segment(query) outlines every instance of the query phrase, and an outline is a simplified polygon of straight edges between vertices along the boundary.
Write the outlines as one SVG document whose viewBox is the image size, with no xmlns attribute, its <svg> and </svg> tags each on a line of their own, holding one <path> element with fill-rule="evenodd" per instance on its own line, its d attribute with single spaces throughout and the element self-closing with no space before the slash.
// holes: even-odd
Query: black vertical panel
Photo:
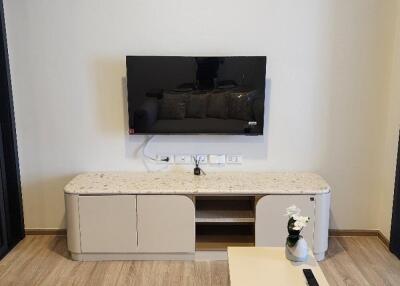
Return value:
<svg viewBox="0 0 400 286">
<path fill-rule="evenodd" d="M 0 90 L 0 121 L 1 127 L 2 147 L 0 150 L 3 161 L 3 188 L 2 193 L 6 227 L 8 248 L 12 248 L 16 244 L 24 237 L 24 229 L 21 192 L 18 157 L 16 137 L 14 112 L 8 54 L 7 45 L 5 21 L 4 16 L 3 1 L 0 0 Z"/>
<path fill-rule="evenodd" d="M 5 182 L 4 177 L 5 179 L 4 168 L 4 160 L 2 152 L 0 152 L 0 258 L 1 258 L 6 254 L 8 250 L 7 235 L 7 231 L 5 215 L 5 211 L 4 196 L 3 196 L 5 188 Z M 4 149 L 3 148 L 1 133 L 2 134 L 1 128 L 1 124 L 0 127 L 0 150 Z"/>
<path fill-rule="evenodd" d="M 396 256 L 400 258 L 400 143 L 398 146 L 397 160 L 396 173 L 395 184 L 392 216 L 391 234 L 390 241 L 390 249 Z M 400 142 L 400 135 L 399 137 L 399 144 Z"/>
</svg>

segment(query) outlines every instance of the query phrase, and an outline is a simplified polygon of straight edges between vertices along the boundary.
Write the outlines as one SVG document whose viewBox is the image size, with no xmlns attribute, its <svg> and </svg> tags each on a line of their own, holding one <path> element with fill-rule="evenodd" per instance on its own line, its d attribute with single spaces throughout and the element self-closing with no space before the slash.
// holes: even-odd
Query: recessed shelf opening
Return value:
<svg viewBox="0 0 400 286">
<path fill-rule="evenodd" d="M 255 238 L 254 239 L 255 207 L 255 196 L 198 196 L 196 200 L 196 250 L 226 250 L 228 246 L 254 246 Z"/>
</svg>

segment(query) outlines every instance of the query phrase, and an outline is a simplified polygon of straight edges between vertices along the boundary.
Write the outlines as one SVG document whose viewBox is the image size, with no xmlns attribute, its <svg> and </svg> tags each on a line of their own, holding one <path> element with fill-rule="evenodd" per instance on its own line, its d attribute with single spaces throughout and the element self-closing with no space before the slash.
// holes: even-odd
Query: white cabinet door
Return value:
<svg viewBox="0 0 400 286">
<path fill-rule="evenodd" d="M 292 205 L 295 205 L 301 209 L 301 215 L 310 217 L 310 221 L 307 227 L 305 227 L 301 233 L 311 248 L 313 244 L 313 233 L 315 217 L 315 201 L 314 196 L 310 195 L 268 195 L 263 197 L 257 202 L 256 207 L 255 239 L 256 246 L 261 246 L 280 247 L 284 246 L 288 235 L 287 227 L 288 217 L 284 215 L 286 212 L 286 208 Z"/>
<path fill-rule="evenodd" d="M 79 196 L 79 203 L 80 228 L 81 236 L 81 247 L 83 253 L 123 253 L 136 252 L 137 248 L 136 213 L 136 195 L 107 195 L 105 196 Z"/>
<path fill-rule="evenodd" d="M 195 209 L 193 201 L 189 198 L 185 196 L 175 195 L 137 195 L 138 231 L 138 251 L 152 253 L 189 253 L 194 252 L 195 246 Z"/>
</svg>

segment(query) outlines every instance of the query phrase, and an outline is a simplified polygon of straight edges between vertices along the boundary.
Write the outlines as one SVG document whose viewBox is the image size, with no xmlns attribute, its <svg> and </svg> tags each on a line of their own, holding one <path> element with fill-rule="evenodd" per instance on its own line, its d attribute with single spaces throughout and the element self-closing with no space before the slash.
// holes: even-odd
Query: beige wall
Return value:
<svg viewBox="0 0 400 286">
<path fill-rule="evenodd" d="M 144 170 L 138 151 L 144 137 L 127 137 L 126 101 L 124 91 L 125 55 L 268 55 L 267 76 L 271 83 L 268 131 L 264 138 L 202 136 L 198 137 L 158 137 L 151 150 L 168 153 L 198 152 L 205 153 L 233 152 L 244 154 L 244 164 L 236 169 L 247 170 L 294 170 L 315 171 L 321 173 L 333 187 L 332 208 L 332 227 L 346 229 L 376 228 L 377 223 L 371 213 L 379 199 L 377 177 L 380 161 L 377 150 L 381 149 L 386 105 L 385 88 L 393 40 L 396 0 L 315 0 L 303 1 L 281 0 L 217 1 L 95 0 L 79 1 L 5 0 L 5 7 L 15 105 L 26 228 L 64 228 L 63 186 L 78 172 L 100 170 Z"/>
<path fill-rule="evenodd" d="M 383 146 L 381 155 L 379 185 L 377 191 L 379 194 L 379 207 L 376 213 L 377 225 L 377 229 L 380 229 L 384 235 L 388 238 L 390 237 L 391 218 L 392 213 L 393 197 L 397 153 L 400 123 L 400 4 L 397 7 L 397 17 L 395 34 L 393 46 L 391 72 L 387 75 L 387 89 L 388 99 L 385 114 L 385 126 L 384 131 L 385 133 L 382 139 Z"/>
</svg>

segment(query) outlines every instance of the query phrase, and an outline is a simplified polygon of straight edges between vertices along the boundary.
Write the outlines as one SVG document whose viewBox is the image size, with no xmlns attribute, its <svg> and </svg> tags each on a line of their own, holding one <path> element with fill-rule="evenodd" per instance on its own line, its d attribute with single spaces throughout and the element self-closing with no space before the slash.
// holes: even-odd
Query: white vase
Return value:
<svg viewBox="0 0 400 286">
<path fill-rule="evenodd" d="M 290 247 L 290 246 L 286 244 L 286 251 L 285 249 L 287 259 L 291 261 L 298 262 L 303 262 L 307 260 L 308 256 L 308 247 L 307 243 L 303 237 L 300 237 L 294 246 Z"/>
</svg>

